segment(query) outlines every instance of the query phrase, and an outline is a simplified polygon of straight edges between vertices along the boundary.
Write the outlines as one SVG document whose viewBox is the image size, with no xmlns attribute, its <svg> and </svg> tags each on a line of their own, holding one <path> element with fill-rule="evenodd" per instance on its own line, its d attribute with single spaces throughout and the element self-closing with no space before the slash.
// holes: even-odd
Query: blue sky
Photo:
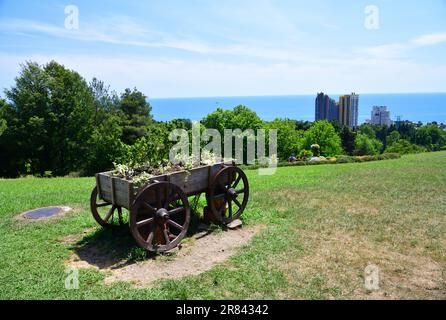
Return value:
<svg viewBox="0 0 446 320">
<path fill-rule="evenodd" d="M 334 93 L 446 92 L 446 0 L 389 0 L 383 1 L 366 0 L 319 0 L 307 1 L 285 0 L 267 0 L 109 1 L 40 1 L 0 0 L 0 88 L 10 87 L 19 69 L 19 64 L 27 60 L 45 63 L 53 59 L 79 72 L 88 80 L 96 76 L 119 92 L 128 87 L 136 87 L 152 98 L 169 97 L 228 96 L 313 94 L 321 90 Z M 75 5 L 79 10 L 79 30 L 70 30 L 65 27 L 66 5 Z M 379 28 L 370 30 L 364 26 L 368 15 L 364 10 L 370 4 L 379 9 Z"/>
</svg>

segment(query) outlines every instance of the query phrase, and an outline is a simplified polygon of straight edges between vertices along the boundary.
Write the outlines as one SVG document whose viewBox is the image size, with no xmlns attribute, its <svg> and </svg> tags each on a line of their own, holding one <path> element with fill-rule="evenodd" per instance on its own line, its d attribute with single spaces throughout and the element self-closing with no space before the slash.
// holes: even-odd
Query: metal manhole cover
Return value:
<svg viewBox="0 0 446 320">
<path fill-rule="evenodd" d="M 41 208 L 29 211 L 23 214 L 24 217 L 28 219 L 38 219 L 51 217 L 59 214 L 67 212 L 71 210 L 71 208 L 67 207 L 47 207 L 45 208 Z"/>
</svg>

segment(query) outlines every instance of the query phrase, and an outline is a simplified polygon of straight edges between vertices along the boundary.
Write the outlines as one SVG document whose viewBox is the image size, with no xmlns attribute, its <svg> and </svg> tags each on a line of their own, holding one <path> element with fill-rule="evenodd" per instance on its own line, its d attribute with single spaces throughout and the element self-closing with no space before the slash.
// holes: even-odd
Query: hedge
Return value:
<svg viewBox="0 0 446 320">
<path fill-rule="evenodd" d="M 282 162 L 278 163 L 277 167 L 285 167 L 299 166 L 318 165 L 333 164 L 352 163 L 356 163 L 387 160 L 393 159 L 397 159 L 401 158 L 401 155 L 397 153 L 384 153 L 384 154 L 369 156 L 351 156 L 341 155 L 327 160 L 317 161 L 297 161 L 292 163 L 286 162 Z M 267 166 L 253 165 L 241 165 L 241 169 L 253 170 L 261 168 L 265 168 Z"/>
</svg>

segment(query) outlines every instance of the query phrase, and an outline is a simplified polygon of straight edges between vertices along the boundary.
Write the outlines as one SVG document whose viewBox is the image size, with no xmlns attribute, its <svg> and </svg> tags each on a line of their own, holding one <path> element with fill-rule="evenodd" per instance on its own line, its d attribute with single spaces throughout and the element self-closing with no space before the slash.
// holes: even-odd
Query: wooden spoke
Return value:
<svg viewBox="0 0 446 320">
<path fill-rule="evenodd" d="M 166 222 L 170 225 L 176 228 L 181 231 L 183 230 L 183 226 L 182 226 L 174 221 L 170 219 Z"/>
<path fill-rule="evenodd" d="M 103 207 L 111 205 L 110 203 L 104 202 L 105 203 L 100 203 L 96 204 L 96 207 Z"/>
<path fill-rule="evenodd" d="M 122 209 L 121 207 L 117 207 L 118 215 L 118 219 L 119 223 L 121 226 L 125 224 L 124 223 L 122 215 Z"/>
<path fill-rule="evenodd" d="M 169 211 L 169 215 L 173 215 L 184 212 L 185 211 L 185 207 L 181 207 L 183 206 L 176 208 Z"/>
<path fill-rule="evenodd" d="M 137 226 L 140 227 L 150 224 L 153 222 L 154 218 L 151 218 L 147 219 L 137 222 Z"/>
<path fill-rule="evenodd" d="M 153 241 L 155 231 L 154 231 L 152 227 L 147 238 L 146 242 L 150 244 L 151 245 Z"/>
<path fill-rule="evenodd" d="M 144 207 L 144 208 L 149 210 L 153 213 L 156 212 L 156 209 L 154 208 L 148 203 L 144 201 L 141 202 L 142 207 Z"/>
<path fill-rule="evenodd" d="M 243 177 L 239 174 L 235 182 L 234 183 L 233 188 L 235 189 L 238 185 L 242 178 Z"/>
<path fill-rule="evenodd" d="M 237 195 L 245 193 L 245 188 L 238 190 L 236 190 L 236 193 Z"/>
<path fill-rule="evenodd" d="M 169 237 L 168 230 L 166 229 L 164 229 L 164 237 L 167 245 L 168 244 L 171 242 Z"/>
<path fill-rule="evenodd" d="M 248 180 L 244 172 L 239 168 L 234 165 L 225 167 L 215 174 L 211 181 L 207 195 L 207 200 L 208 208 L 212 211 L 213 215 L 217 221 L 226 224 L 231 222 L 235 219 L 238 219 L 244 211 L 247 205 L 249 197 L 249 185 Z M 227 201 L 227 208 L 221 203 L 223 199 Z M 225 187 L 221 187 L 228 184 L 229 188 Z"/>
<path fill-rule="evenodd" d="M 115 206 L 112 206 L 112 209 L 111 207 L 104 219 L 105 222 L 108 222 L 110 218 L 113 214 L 115 209 Z"/>
<path fill-rule="evenodd" d="M 162 182 L 155 182 L 146 186 L 143 190 L 141 190 L 135 200 L 130 212 L 130 226 L 131 232 L 136 241 L 141 247 L 153 252 L 164 252 L 169 251 L 176 247 L 186 235 L 190 220 L 190 209 L 188 199 L 180 187 L 169 182 L 164 181 Z M 174 215 L 178 216 L 174 221 L 169 218 Z M 167 226 L 170 226 L 172 230 L 176 230 L 173 235 Z M 151 209 L 151 215 L 147 215 L 147 209 Z M 137 219 L 142 215 L 142 218 Z"/>
<path fill-rule="evenodd" d="M 117 210 L 119 215 L 119 220 L 120 224 L 123 224 L 122 213 L 122 208 L 118 206 L 114 205 L 106 200 L 99 200 L 99 196 L 97 187 L 95 187 L 91 193 L 90 202 L 90 206 L 91 212 L 94 218 L 97 222 L 99 224 L 103 227 L 108 227 L 112 226 L 113 218 L 110 222 L 110 218 L 113 217 L 115 211 Z M 110 208 L 104 208 L 109 206 Z M 105 209 L 100 210 L 101 208 Z"/>
<path fill-rule="evenodd" d="M 239 199 L 235 199 L 233 200 L 236 205 L 240 208 L 242 207 L 242 204 L 237 200 Z"/>
</svg>

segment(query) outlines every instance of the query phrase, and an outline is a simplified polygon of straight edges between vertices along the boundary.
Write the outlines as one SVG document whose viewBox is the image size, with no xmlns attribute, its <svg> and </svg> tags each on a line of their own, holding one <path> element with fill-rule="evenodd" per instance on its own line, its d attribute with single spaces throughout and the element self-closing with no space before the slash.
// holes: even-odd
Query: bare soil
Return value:
<svg viewBox="0 0 446 320">
<path fill-rule="evenodd" d="M 77 268 L 96 268 L 106 273 L 105 283 L 109 284 L 120 281 L 132 283 L 135 287 L 149 287 L 156 281 L 162 279 L 178 279 L 189 276 L 200 274 L 209 270 L 215 266 L 223 263 L 229 258 L 236 253 L 237 249 L 244 245 L 248 244 L 254 235 L 258 233 L 263 227 L 261 226 L 252 226 L 232 230 L 211 232 L 207 231 L 196 234 L 185 242 L 179 250 L 169 255 L 159 255 L 140 262 L 134 262 L 130 263 L 123 259 L 118 259 L 119 255 L 109 254 L 104 254 L 102 249 L 93 245 L 86 247 L 81 251 L 75 252 L 67 263 L 69 266 Z"/>
</svg>

